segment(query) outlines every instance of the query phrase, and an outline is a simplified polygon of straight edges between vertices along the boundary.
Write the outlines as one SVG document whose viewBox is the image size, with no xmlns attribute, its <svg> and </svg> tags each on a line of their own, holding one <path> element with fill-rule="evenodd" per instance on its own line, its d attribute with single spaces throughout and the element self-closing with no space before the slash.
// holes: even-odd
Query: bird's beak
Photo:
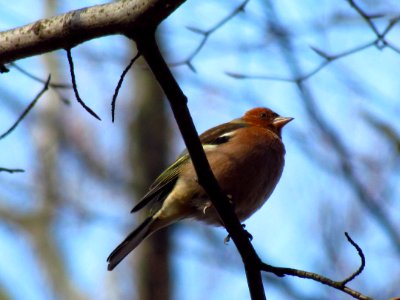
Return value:
<svg viewBox="0 0 400 300">
<path fill-rule="evenodd" d="M 273 124 L 276 128 L 280 129 L 281 128 L 294 119 L 295 118 L 287 117 L 278 117 L 274 119 Z"/>
</svg>

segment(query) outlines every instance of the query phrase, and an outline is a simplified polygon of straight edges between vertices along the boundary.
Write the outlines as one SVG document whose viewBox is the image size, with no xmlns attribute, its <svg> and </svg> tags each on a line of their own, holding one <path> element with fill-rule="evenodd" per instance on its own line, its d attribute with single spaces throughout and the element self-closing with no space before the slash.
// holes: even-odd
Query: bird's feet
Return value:
<svg viewBox="0 0 400 300">
<path fill-rule="evenodd" d="M 231 238 L 229 234 L 224 238 L 224 244 L 228 244 Z M 251 241 L 253 240 L 253 236 L 246 230 L 244 230 L 249 240 Z M 243 229 L 247 226 L 245 224 L 241 224 Z"/>
</svg>

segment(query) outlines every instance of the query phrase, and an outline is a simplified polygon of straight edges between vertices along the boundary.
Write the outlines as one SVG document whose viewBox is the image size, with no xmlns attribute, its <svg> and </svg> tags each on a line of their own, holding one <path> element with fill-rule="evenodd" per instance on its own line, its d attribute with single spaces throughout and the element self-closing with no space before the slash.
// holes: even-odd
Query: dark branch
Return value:
<svg viewBox="0 0 400 300">
<path fill-rule="evenodd" d="M 372 21 L 372 17 L 366 13 L 352 0 L 348 0 L 348 3 L 356 10 L 359 15 L 363 17 L 363 19 L 367 22 L 369 26 L 378 37 L 380 37 L 381 36 L 378 30 L 375 25 Z"/>
<path fill-rule="evenodd" d="M 275 274 L 277 276 L 282 277 L 288 275 L 306 279 L 310 279 L 331 287 L 341 291 L 357 299 L 367 300 L 371 300 L 373 299 L 358 292 L 346 286 L 346 284 L 353 280 L 356 277 L 364 270 L 365 264 L 365 258 L 361 248 L 351 239 L 347 232 L 345 234 L 347 239 L 356 249 L 358 253 L 361 258 L 361 265 L 352 275 L 345 279 L 341 281 L 336 281 L 315 273 L 296 269 L 290 268 L 275 267 L 262 262 L 260 268 L 265 271 Z"/>
<path fill-rule="evenodd" d="M 361 264 L 359 268 L 351 275 L 347 278 L 342 281 L 342 285 L 344 286 L 349 282 L 351 281 L 360 274 L 362 273 L 365 267 L 365 261 L 366 263 L 365 257 L 362 250 L 359 246 L 359 245 L 354 242 L 351 238 L 347 232 L 345 232 L 345 235 L 347 239 L 351 244 L 351 245 L 355 247 L 361 259 Z"/>
<path fill-rule="evenodd" d="M 111 105 L 112 109 L 112 122 L 114 122 L 115 116 L 115 109 L 117 97 L 123 81 L 127 73 L 134 63 L 140 56 L 141 55 L 139 51 L 135 56 L 136 57 L 132 58 L 130 62 L 124 70 L 121 75 L 117 85 L 113 96 Z"/>
<path fill-rule="evenodd" d="M 19 172 L 25 172 L 25 170 L 21 169 L 13 169 L 0 167 L 0 172 L 16 173 Z"/>
<path fill-rule="evenodd" d="M 0 139 L 2 139 L 4 138 L 14 130 L 25 117 L 27 115 L 37 102 L 47 89 L 48 89 L 51 77 L 49 74 L 48 78 L 40 92 L 37 95 L 31 102 L 21 115 L 19 117 L 15 123 L 4 133 L 1 136 L 0 134 Z"/>
<path fill-rule="evenodd" d="M 375 46 L 379 49 L 384 49 L 382 48 L 388 47 L 394 51 L 400 54 L 400 49 L 395 46 L 391 43 L 385 39 L 386 36 L 399 21 L 400 17 L 397 17 L 390 20 L 387 27 L 380 33 L 374 22 L 372 20 L 375 16 L 367 14 L 364 10 L 360 9 L 362 8 L 352 0 L 348 0 L 349 5 L 354 8 L 359 15 L 365 20 L 376 36 L 376 40 L 374 42 Z"/>
<path fill-rule="evenodd" d="M 81 98 L 79 94 L 76 82 L 74 70 L 74 66 L 72 57 L 71 53 L 71 49 L 66 49 L 67 53 L 68 62 L 69 62 L 70 71 L 72 82 L 73 89 L 77 100 L 80 105 L 90 114 L 94 117 L 99 120 L 101 120 L 99 116 L 89 107 L 87 106 Z"/>
</svg>

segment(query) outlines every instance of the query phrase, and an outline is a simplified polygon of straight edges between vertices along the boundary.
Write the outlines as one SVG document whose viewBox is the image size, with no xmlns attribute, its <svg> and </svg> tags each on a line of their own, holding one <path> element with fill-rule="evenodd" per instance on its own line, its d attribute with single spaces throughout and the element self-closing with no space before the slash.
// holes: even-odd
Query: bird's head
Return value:
<svg viewBox="0 0 400 300">
<path fill-rule="evenodd" d="M 247 123 L 251 125 L 265 128 L 270 130 L 275 133 L 281 138 L 281 129 L 288 123 L 294 119 L 290 117 L 282 117 L 268 108 L 255 108 L 246 112 L 242 119 Z"/>
</svg>

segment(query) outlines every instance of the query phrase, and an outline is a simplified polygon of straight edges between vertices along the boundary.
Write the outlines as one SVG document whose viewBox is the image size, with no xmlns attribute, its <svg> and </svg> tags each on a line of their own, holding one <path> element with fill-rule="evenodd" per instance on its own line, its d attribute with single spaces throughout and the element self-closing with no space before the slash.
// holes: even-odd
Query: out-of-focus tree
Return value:
<svg viewBox="0 0 400 300">
<path fill-rule="evenodd" d="M 140 60 L 137 64 L 139 67 L 134 74 L 133 86 L 142 88 L 132 90 L 132 103 L 130 107 L 129 119 L 126 125 L 127 153 L 127 159 L 133 175 L 130 184 L 136 199 L 140 199 L 146 192 L 148 188 L 166 165 L 169 158 L 169 143 L 171 134 L 163 97 L 163 93 L 144 62 Z M 136 273 L 138 292 L 138 299 L 169 299 L 171 294 L 170 240 L 170 228 L 156 233 L 145 241 L 135 255 L 133 263 L 136 267 Z M 144 220 L 146 212 L 142 212 Z"/>
</svg>

